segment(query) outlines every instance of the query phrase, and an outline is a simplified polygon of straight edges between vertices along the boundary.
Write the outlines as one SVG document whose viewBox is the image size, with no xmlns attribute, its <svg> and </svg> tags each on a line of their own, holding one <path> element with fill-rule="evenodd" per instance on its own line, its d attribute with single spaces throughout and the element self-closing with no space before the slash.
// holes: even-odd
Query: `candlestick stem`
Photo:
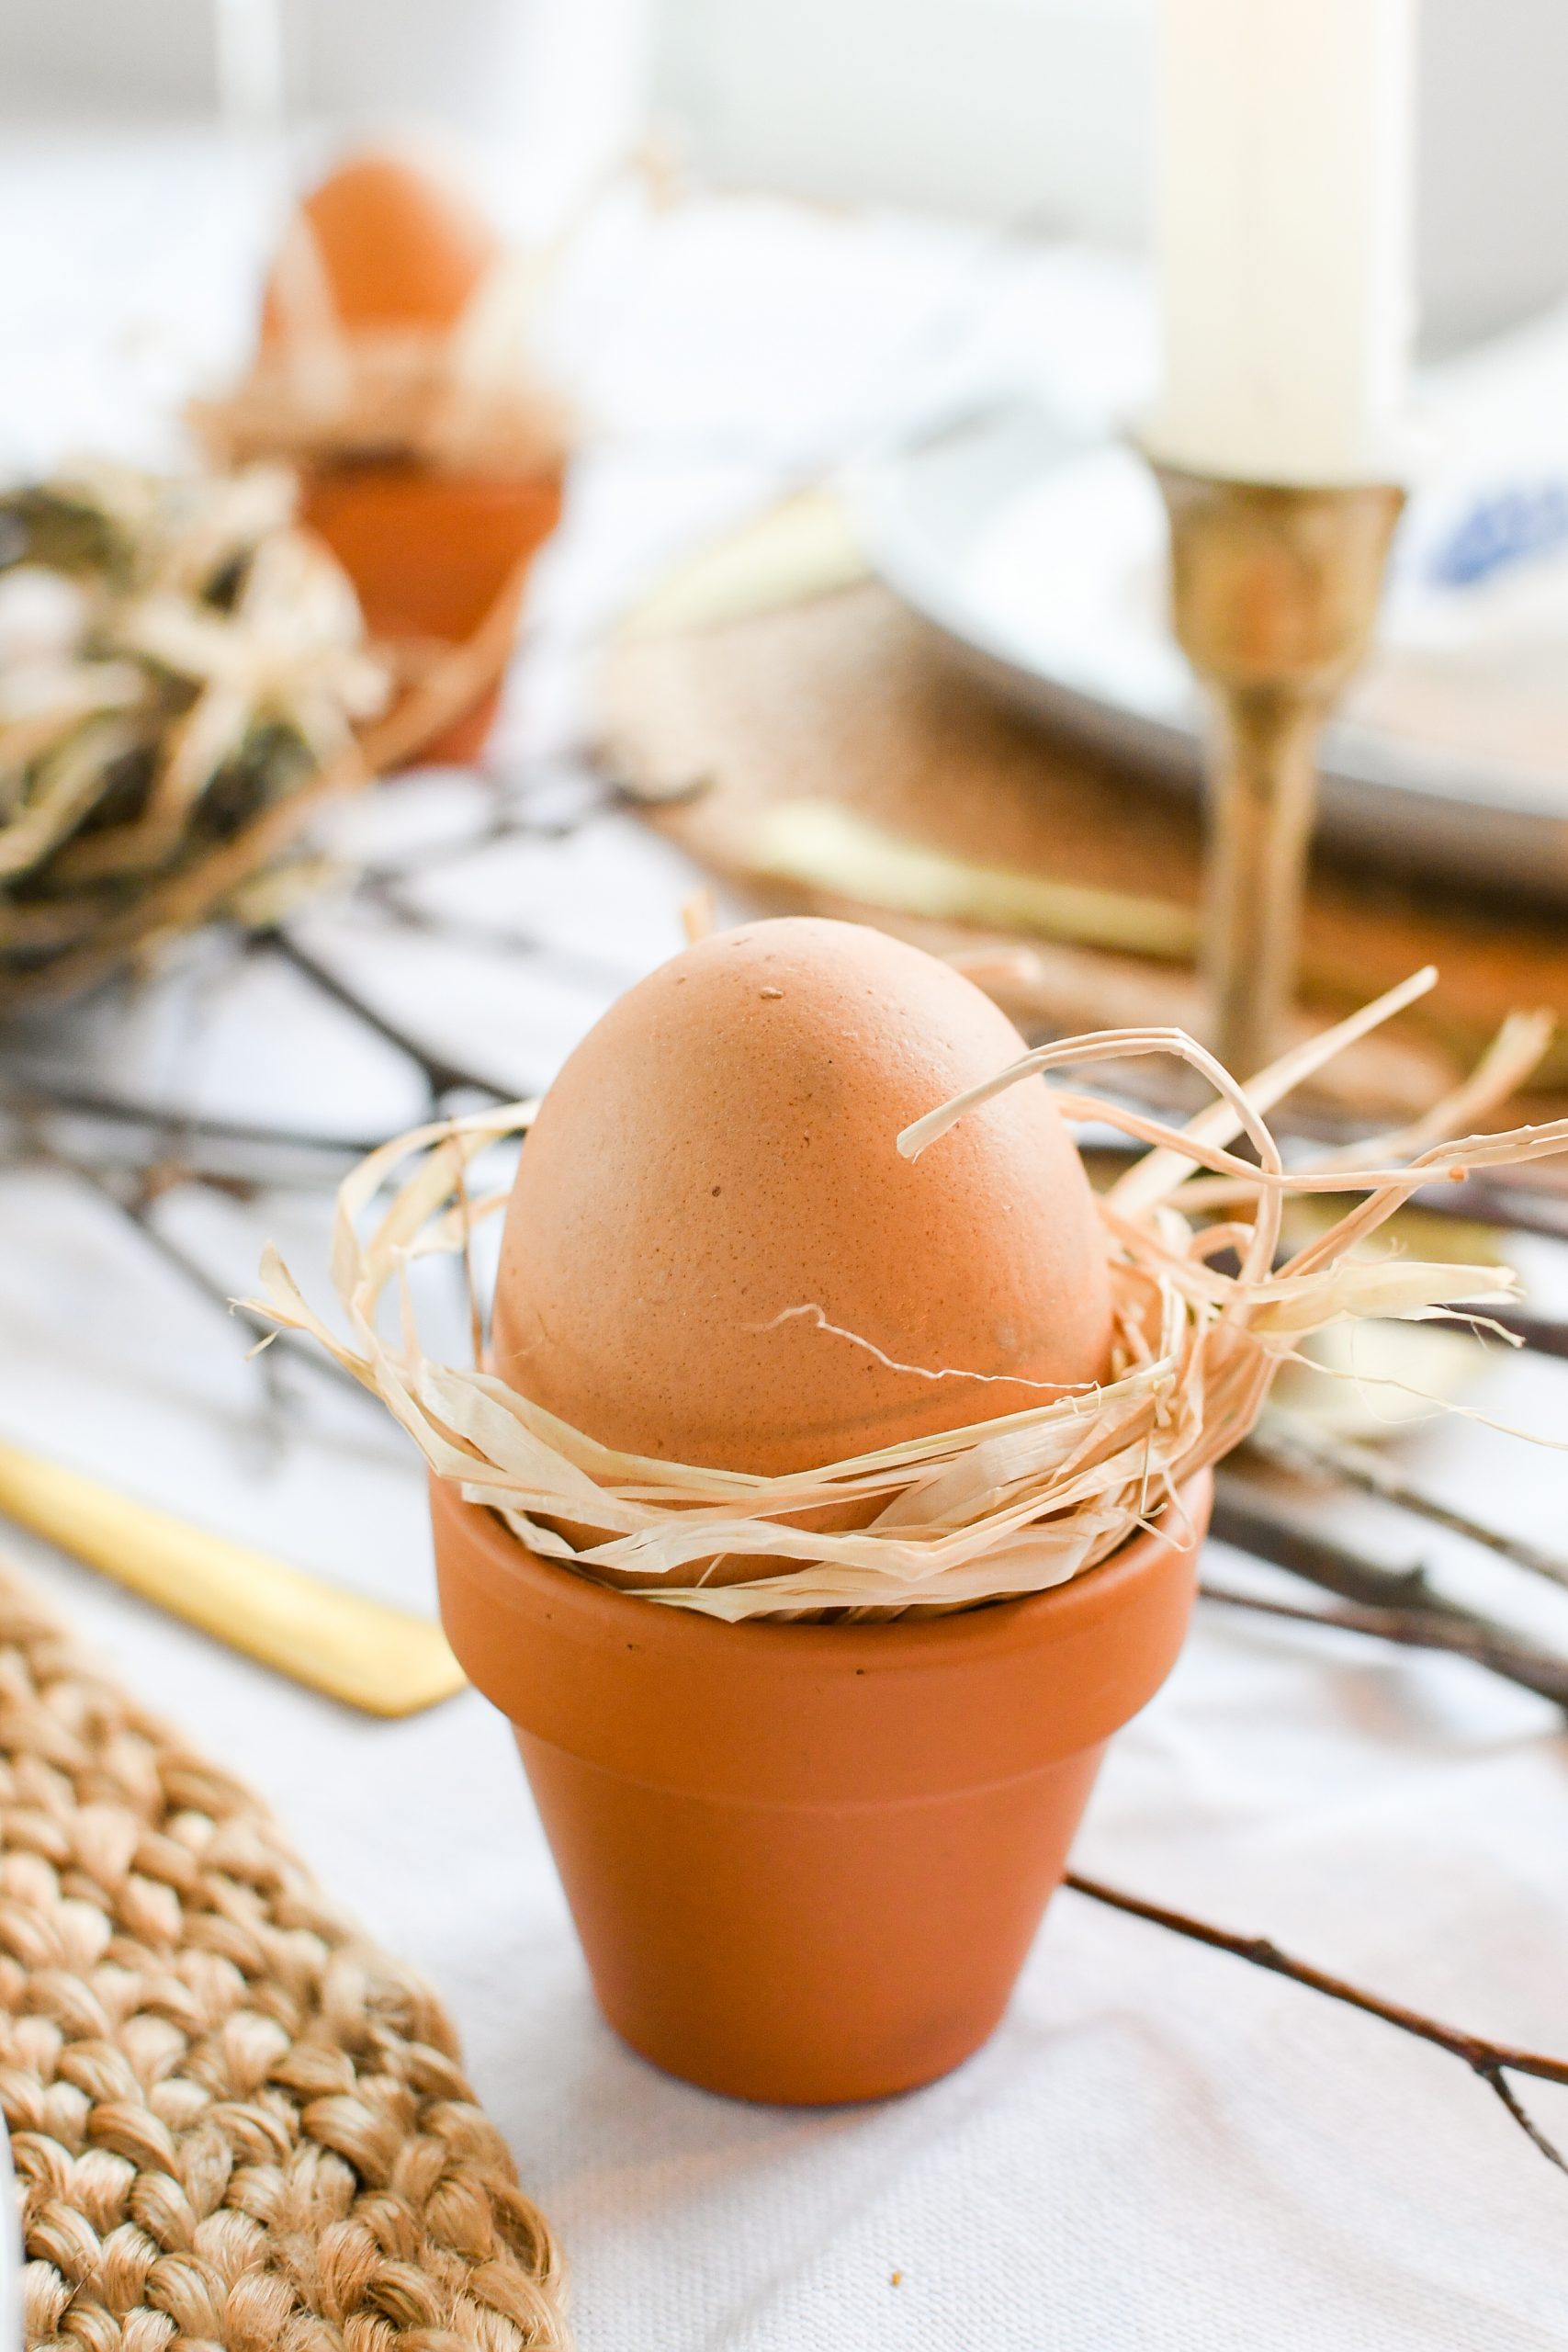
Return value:
<svg viewBox="0 0 1568 2352">
<path fill-rule="evenodd" d="M 1324 723 L 1370 644 L 1390 538 L 1404 499 L 1400 489 L 1383 484 L 1308 487 L 1253 483 L 1155 465 L 1170 519 L 1175 634 L 1204 687 L 1209 707 L 1202 965 L 1210 997 L 1212 1042 L 1225 1066 L 1243 1078 L 1263 1067 L 1280 1048 L 1295 984 L 1307 856 L 1315 811 L 1317 748 Z"/>
</svg>

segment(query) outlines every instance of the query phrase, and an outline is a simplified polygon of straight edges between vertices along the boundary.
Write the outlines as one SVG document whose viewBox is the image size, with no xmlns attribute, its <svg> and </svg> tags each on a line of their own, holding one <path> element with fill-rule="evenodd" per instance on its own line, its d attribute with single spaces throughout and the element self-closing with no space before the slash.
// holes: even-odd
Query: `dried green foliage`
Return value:
<svg viewBox="0 0 1568 2352">
<path fill-rule="evenodd" d="M 292 478 L 278 469 L 169 478 L 99 464 L 0 497 L 0 1001 L 71 989 L 183 927 L 230 908 L 239 891 L 289 850 L 306 805 L 325 787 L 362 776 L 353 725 L 382 707 L 387 681 L 367 652 L 354 593 L 325 549 L 294 526 Z"/>
</svg>

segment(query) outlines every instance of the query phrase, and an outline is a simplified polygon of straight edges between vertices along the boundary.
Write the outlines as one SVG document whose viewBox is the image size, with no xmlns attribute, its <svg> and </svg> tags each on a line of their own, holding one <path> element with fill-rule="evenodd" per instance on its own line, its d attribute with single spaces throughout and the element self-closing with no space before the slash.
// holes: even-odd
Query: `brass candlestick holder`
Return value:
<svg viewBox="0 0 1568 2352">
<path fill-rule="evenodd" d="M 1264 1067 L 1279 1049 L 1295 984 L 1307 854 L 1315 809 L 1317 746 L 1323 727 L 1339 694 L 1363 659 L 1371 636 L 1390 539 L 1404 502 L 1401 489 L 1384 484 L 1303 487 L 1254 483 L 1185 471 L 1154 461 L 1170 519 L 1174 632 L 1204 688 L 1209 707 L 1206 845 L 1201 961 L 1212 1004 L 1210 1042 L 1226 1067 L 1244 1079 Z"/>
</svg>

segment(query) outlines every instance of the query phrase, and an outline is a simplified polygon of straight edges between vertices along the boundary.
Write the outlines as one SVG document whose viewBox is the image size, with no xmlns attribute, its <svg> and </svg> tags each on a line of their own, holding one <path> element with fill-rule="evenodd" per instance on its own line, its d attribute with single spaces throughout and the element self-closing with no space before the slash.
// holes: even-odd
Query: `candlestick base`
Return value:
<svg viewBox="0 0 1568 2352">
<path fill-rule="evenodd" d="M 1174 633 L 1205 689 L 1210 711 L 1206 768 L 1207 832 L 1201 963 L 1210 990 L 1212 1045 L 1228 1068 L 1244 1078 L 1264 1066 L 1279 1049 L 1295 984 L 1307 854 L 1316 802 L 1316 752 L 1323 724 L 1370 644 L 1389 545 L 1404 497 L 1401 488 L 1384 484 L 1309 487 L 1263 484 L 1190 472 L 1152 461 L 1170 519 Z"/>
</svg>

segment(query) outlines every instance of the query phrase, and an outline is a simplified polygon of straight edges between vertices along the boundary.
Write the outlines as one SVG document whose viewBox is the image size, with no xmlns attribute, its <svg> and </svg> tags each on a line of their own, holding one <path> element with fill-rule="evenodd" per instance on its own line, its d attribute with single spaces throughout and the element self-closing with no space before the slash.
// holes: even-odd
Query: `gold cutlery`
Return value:
<svg viewBox="0 0 1568 2352">
<path fill-rule="evenodd" d="M 343 1589 L 273 1556 L 260 1553 L 20 1448 L 0 1443 L 0 1513 L 96 1568 L 120 1585 L 242 1653 L 310 1688 L 378 1716 L 405 1716 L 434 1704 L 463 1688 L 465 1678 L 437 1623 Z"/>
</svg>

